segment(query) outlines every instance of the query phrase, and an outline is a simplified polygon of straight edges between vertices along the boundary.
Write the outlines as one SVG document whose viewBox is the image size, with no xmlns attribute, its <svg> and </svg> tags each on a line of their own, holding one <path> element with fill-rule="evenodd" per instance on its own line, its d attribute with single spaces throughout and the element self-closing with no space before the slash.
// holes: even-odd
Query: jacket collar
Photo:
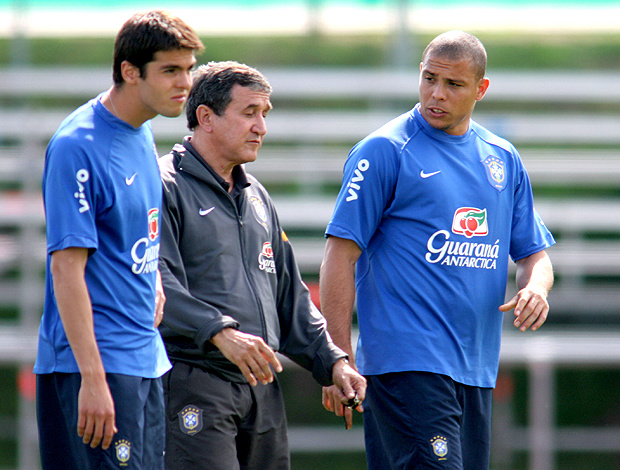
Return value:
<svg viewBox="0 0 620 470">
<path fill-rule="evenodd" d="M 183 144 L 175 144 L 171 152 L 175 155 L 175 166 L 177 170 L 188 173 L 195 177 L 211 184 L 215 183 L 225 188 L 226 183 L 222 177 L 217 174 L 199 154 L 192 145 L 188 135 L 183 140 Z M 240 190 L 250 186 L 246 173 L 242 165 L 238 165 L 233 171 L 234 185 Z"/>
</svg>

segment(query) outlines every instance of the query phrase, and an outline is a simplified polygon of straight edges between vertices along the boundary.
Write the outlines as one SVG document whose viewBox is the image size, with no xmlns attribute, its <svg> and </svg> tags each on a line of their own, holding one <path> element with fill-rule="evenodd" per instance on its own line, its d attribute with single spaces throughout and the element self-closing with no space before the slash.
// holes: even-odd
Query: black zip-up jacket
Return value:
<svg viewBox="0 0 620 470">
<path fill-rule="evenodd" d="M 331 370 L 334 362 L 347 355 L 333 344 L 326 330 L 326 321 L 311 301 L 309 292 L 302 280 L 296 264 L 291 246 L 280 225 L 273 202 L 264 187 L 241 167 L 236 168 L 236 184 L 242 192 L 236 200 L 223 188 L 219 178 L 196 152 L 187 138 L 159 160 L 164 191 L 161 230 L 160 267 L 166 298 L 163 322 L 160 328 L 170 360 L 187 363 L 211 371 L 230 381 L 245 382 L 243 375 L 209 340 L 224 327 L 235 327 L 246 333 L 262 337 L 271 348 L 280 352 L 311 372 L 320 385 L 331 385 Z"/>
</svg>

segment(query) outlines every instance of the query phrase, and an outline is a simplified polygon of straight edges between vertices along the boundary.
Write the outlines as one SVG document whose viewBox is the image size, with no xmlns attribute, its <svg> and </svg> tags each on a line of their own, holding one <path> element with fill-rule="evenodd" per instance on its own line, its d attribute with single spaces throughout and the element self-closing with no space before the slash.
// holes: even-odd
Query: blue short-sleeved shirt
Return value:
<svg viewBox="0 0 620 470">
<path fill-rule="evenodd" d="M 354 240 L 363 251 L 356 268 L 357 309 L 360 332 L 356 361 L 361 373 L 369 375 L 412 370 L 444 374 L 463 384 L 493 388 L 497 374 L 503 314 L 497 309 L 504 301 L 509 257 L 518 260 L 547 248 L 556 242 L 534 209 L 530 181 L 518 153 L 512 145 L 473 122 L 465 135 L 454 136 L 433 128 L 423 118 L 416 107 L 387 124 L 353 147 L 345 166 L 343 184 L 326 234 Z"/>
<path fill-rule="evenodd" d="M 85 277 L 93 308 L 95 333 L 106 372 L 153 378 L 162 376 L 170 367 L 160 334 L 154 326 L 155 289 L 160 237 L 159 229 L 162 192 L 150 121 L 136 128 L 116 118 L 102 104 L 99 97 L 85 104 L 65 119 L 51 140 L 47 150 L 43 179 L 43 192 L 46 216 L 47 246 L 46 295 L 40 329 L 35 373 L 75 372 L 79 370 L 63 329 L 54 295 L 50 266 L 51 254 L 55 251 L 73 247 L 89 248 Z"/>
</svg>

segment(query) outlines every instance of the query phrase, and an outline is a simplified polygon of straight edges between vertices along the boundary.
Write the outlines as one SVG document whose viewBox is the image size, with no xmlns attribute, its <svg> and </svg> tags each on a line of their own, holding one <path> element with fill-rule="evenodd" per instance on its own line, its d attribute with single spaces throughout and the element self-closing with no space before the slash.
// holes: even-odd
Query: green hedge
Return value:
<svg viewBox="0 0 620 470">
<path fill-rule="evenodd" d="M 394 38 L 386 35 L 308 35 L 310 36 L 202 37 L 207 49 L 200 59 L 204 62 L 212 60 L 235 60 L 257 66 L 385 67 L 391 65 Z M 618 70 L 620 66 L 620 34 L 522 35 L 504 35 L 492 33 L 478 35 L 487 47 L 490 68 L 525 69 Z M 106 66 L 112 63 L 113 37 L 97 38 L 32 38 L 26 43 L 17 44 L 6 38 L 0 38 L 0 67 L 18 61 L 30 62 L 34 65 Z M 432 37 L 428 35 L 419 36 L 411 35 L 410 40 L 412 64 L 417 63 L 422 49 Z"/>
</svg>

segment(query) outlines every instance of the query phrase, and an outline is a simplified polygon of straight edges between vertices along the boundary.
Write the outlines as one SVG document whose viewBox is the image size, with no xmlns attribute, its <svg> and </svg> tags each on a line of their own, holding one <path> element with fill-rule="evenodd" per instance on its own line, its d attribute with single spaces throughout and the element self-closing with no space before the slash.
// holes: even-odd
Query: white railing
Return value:
<svg viewBox="0 0 620 470">
<path fill-rule="evenodd" d="M 549 228 L 561 238 L 557 246 L 549 250 L 559 280 L 550 297 L 553 312 L 568 312 L 583 323 L 595 318 L 620 318 L 620 196 L 620 117 L 615 110 L 620 103 L 620 72 L 514 72 L 490 70 L 491 88 L 475 113 L 476 120 L 522 147 L 522 155 L 535 187 L 616 188 L 602 197 L 583 196 L 565 199 L 537 197 L 537 207 Z M 329 219 L 349 146 L 409 107 L 417 100 L 417 71 L 372 70 L 265 69 L 272 86 L 275 108 L 268 118 L 269 131 L 258 161 L 246 167 L 267 185 L 288 182 L 299 187 L 296 196 L 273 193 L 283 226 L 289 232 L 302 272 L 315 276 L 323 255 L 322 232 Z M 30 364 L 36 354 L 36 327 L 42 304 L 43 288 L 40 276 L 45 253 L 42 207 L 39 188 L 45 144 L 70 109 L 63 100 L 84 101 L 111 86 L 111 72 L 106 69 L 0 69 L 0 100 L 7 103 L 0 111 L 0 182 L 7 190 L 0 192 L 0 304 L 19 307 L 20 315 L 15 321 L 0 323 L 0 363 Z M 525 429 L 499 423 L 513 437 L 508 444 L 498 441 L 508 451 L 529 450 L 531 470 L 552 470 L 554 451 L 573 449 L 612 450 L 620 448 L 619 429 L 557 429 L 554 422 L 554 370 L 565 367 L 616 367 L 620 365 L 620 336 L 600 330 L 587 334 L 547 330 L 534 334 L 505 334 L 501 357 L 502 369 L 525 367 L 531 380 L 529 422 Z M 362 450 L 362 430 L 292 428 L 291 449 L 301 451 Z M 188 132 L 182 119 L 157 118 L 152 122 L 162 153 Z M 33 454 L 32 429 L 21 428 L 20 454 Z M 355 110 L 337 108 L 333 100 L 354 103 Z M 20 470 L 33 470 L 26 456 L 20 460 Z M 39 98 L 58 103 L 58 108 L 39 105 Z M 594 276 L 612 281 L 593 284 L 586 279 Z M 33 410 L 22 400 L 24 417 Z M 317 104 L 310 109 L 300 107 L 309 102 Z M 17 271 L 21 276 L 4 276 Z"/>
</svg>

